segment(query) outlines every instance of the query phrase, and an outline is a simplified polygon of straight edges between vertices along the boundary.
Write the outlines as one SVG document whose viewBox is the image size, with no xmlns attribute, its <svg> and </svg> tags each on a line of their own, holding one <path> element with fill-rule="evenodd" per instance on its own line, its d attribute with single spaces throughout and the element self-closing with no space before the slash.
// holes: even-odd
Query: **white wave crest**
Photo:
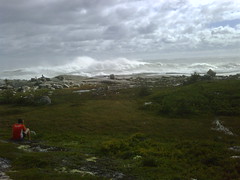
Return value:
<svg viewBox="0 0 240 180">
<path fill-rule="evenodd" d="M 16 70 L 12 70 L 0 72 L 0 79 L 29 79 L 33 77 L 38 77 L 42 75 L 49 77 L 52 77 L 64 74 L 73 75 L 90 76 L 88 77 L 103 75 L 115 74 L 122 75 L 143 73 L 166 74 L 170 74 L 189 75 L 195 72 L 203 74 L 207 72 L 210 69 L 214 70 L 217 74 L 221 74 L 226 75 L 240 73 L 240 63 L 232 62 L 228 62 L 210 63 L 212 62 L 204 63 L 176 63 L 163 63 L 159 60 L 160 61 L 147 61 L 131 60 L 124 58 L 120 58 L 109 60 L 97 60 L 90 57 L 78 57 L 71 62 L 66 64 L 55 66 L 41 66 L 28 68 L 24 68 Z"/>
</svg>

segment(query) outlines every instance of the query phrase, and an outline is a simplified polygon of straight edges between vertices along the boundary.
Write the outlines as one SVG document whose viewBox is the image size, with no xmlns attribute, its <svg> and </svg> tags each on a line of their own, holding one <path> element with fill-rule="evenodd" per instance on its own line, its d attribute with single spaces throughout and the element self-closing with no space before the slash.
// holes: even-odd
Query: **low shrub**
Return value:
<svg viewBox="0 0 240 180">
<path fill-rule="evenodd" d="M 132 158 L 137 155 L 143 155 L 142 151 L 143 147 L 151 147 L 150 143 L 147 140 L 146 142 L 147 138 L 144 134 L 140 133 L 136 133 L 129 137 L 130 138 L 123 139 L 117 140 L 119 139 L 113 139 L 102 143 L 100 150 L 101 154 L 106 154 L 123 158 L 123 159 L 127 159 Z"/>
<path fill-rule="evenodd" d="M 156 158 L 149 156 L 151 157 L 146 157 L 142 159 L 141 164 L 143 167 L 157 167 L 158 165 Z"/>
<path fill-rule="evenodd" d="M 180 117 L 184 116 L 204 114 L 225 115 L 229 116 L 236 115 L 240 114 L 240 97 L 239 93 L 240 87 L 240 82 L 235 80 L 235 81 L 227 81 L 221 80 L 223 81 L 215 81 L 210 83 L 208 82 L 199 82 L 194 84 L 188 85 L 165 91 L 160 91 L 151 96 L 150 101 L 156 105 L 150 108 L 152 109 L 155 108 L 160 114 L 165 115 L 177 117 L 180 116 Z"/>
<path fill-rule="evenodd" d="M 103 154 L 116 155 L 120 156 L 125 152 L 129 150 L 129 148 L 130 148 L 128 143 L 122 140 L 118 140 L 114 139 L 112 140 L 110 140 L 103 143 L 100 149 L 100 150 Z"/>
<path fill-rule="evenodd" d="M 149 88 L 150 87 L 148 87 L 144 85 L 145 86 L 141 86 L 139 90 L 138 95 L 139 97 L 143 97 L 147 96 L 151 94 L 151 92 Z"/>
<path fill-rule="evenodd" d="M 26 105 L 39 105 L 39 100 L 42 96 L 46 96 L 48 94 L 48 90 L 41 90 L 25 92 L 16 92 L 12 90 L 5 90 L 0 93 L 0 104 L 9 104 Z"/>
</svg>

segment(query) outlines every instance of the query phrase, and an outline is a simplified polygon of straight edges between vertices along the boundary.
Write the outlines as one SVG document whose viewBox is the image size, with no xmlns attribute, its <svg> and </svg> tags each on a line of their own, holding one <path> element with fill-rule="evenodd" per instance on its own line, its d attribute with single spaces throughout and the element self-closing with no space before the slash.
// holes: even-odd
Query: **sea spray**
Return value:
<svg viewBox="0 0 240 180">
<path fill-rule="evenodd" d="M 218 75 L 227 75 L 240 73 L 240 65 L 237 61 L 231 62 L 232 61 L 216 62 L 203 62 L 199 63 L 193 62 L 189 63 L 178 63 L 178 61 L 169 61 L 169 64 L 166 60 L 163 62 L 160 60 L 149 61 L 145 60 L 132 60 L 125 58 L 120 58 L 108 60 L 97 60 L 90 57 L 79 57 L 68 63 L 56 66 L 41 66 L 4 71 L 0 72 L 0 79 L 29 79 L 36 76 L 39 77 L 42 75 L 49 77 L 53 77 L 59 75 L 65 74 L 70 75 L 78 75 L 91 77 L 94 76 L 107 75 L 111 74 L 122 75 L 126 75 L 144 73 L 148 73 L 164 75 L 164 74 L 183 75 L 190 75 L 195 72 L 200 74 L 204 74 L 210 69 L 214 70 Z"/>
</svg>

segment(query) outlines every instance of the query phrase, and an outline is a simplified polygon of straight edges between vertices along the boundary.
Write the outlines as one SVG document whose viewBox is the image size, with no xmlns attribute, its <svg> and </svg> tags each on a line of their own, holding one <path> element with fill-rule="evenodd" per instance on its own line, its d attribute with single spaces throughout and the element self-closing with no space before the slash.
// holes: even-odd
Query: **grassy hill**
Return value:
<svg viewBox="0 0 240 180">
<path fill-rule="evenodd" d="M 151 89 L 144 87 L 114 91 L 108 91 L 100 96 L 90 92 L 81 94 L 72 92 L 76 89 L 55 90 L 51 98 L 53 104 L 45 106 L 22 104 L 22 101 L 5 101 L 0 107 L 0 157 L 10 159 L 12 167 L 7 174 L 14 179 L 121 179 L 138 179 L 142 180 L 161 179 L 175 180 L 180 179 L 208 179 L 215 180 L 240 179 L 240 159 L 232 156 L 240 156 L 240 152 L 228 149 L 235 146 L 240 146 L 240 115 L 240 80 L 222 80 L 200 82 L 188 85 L 168 88 L 155 88 Z M 18 144 L 7 141 L 11 136 L 11 126 L 19 118 L 24 119 L 26 125 L 37 133 L 33 138 L 33 144 Z M 213 122 L 218 119 L 235 134 L 232 136 L 213 130 L 214 126 Z M 39 146 L 45 148 L 49 152 L 40 152 L 30 148 Z M 48 92 L 37 92 L 42 95 Z"/>
<path fill-rule="evenodd" d="M 197 115 L 202 114 L 225 115 L 239 115 L 240 111 L 240 93 L 239 95 L 240 89 L 240 81 L 232 80 L 224 80 L 226 81 L 220 80 L 222 81 L 204 81 L 181 87 L 171 88 L 159 91 L 152 95 L 151 100 L 158 106 L 157 108 L 160 113 L 167 115 L 183 116 L 197 114 Z"/>
</svg>

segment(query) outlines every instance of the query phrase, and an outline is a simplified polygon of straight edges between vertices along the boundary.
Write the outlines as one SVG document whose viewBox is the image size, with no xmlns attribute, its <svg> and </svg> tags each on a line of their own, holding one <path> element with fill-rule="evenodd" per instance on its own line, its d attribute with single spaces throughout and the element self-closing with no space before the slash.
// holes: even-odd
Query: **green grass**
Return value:
<svg viewBox="0 0 240 180">
<path fill-rule="evenodd" d="M 231 136 L 211 130 L 213 121 L 218 118 L 236 135 L 240 135 L 240 101 L 240 81 L 234 80 L 230 81 L 218 81 L 200 82 L 179 87 L 146 89 L 139 88 L 122 90 L 117 94 L 109 91 L 106 96 L 97 96 L 90 93 L 79 94 L 73 93 L 71 89 L 65 90 L 58 90 L 53 93 L 51 105 L 43 106 L 19 104 L 19 101 L 0 105 L 0 134 L 1 140 L 8 140 L 11 136 L 11 126 L 19 118 L 24 119 L 26 125 L 38 133 L 32 139 L 41 145 L 58 147 L 64 151 L 42 152 L 26 152 L 16 148 L 20 145 L 9 142 L 0 141 L 0 157 L 4 157 L 10 160 L 12 167 L 8 174 L 13 179 L 107 179 L 107 173 L 116 172 L 124 173 L 126 179 L 167 179 L 171 180 L 178 179 L 207 179 L 216 180 L 240 178 L 240 159 L 233 159 L 229 158 L 240 154 L 227 149 L 232 146 L 240 146 L 240 136 Z M 99 170 L 99 174 L 95 176 L 78 173 L 70 173 L 74 168 L 79 170 L 83 167 L 91 171 L 92 166 Z M 89 162 L 85 160 L 91 157 L 97 157 L 96 162 Z M 145 106 L 144 102 L 152 101 L 151 105 Z M 63 167 L 67 170 L 60 171 Z"/>
<path fill-rule="evenodd" d="M 229 80 L 227 81 L 216 81 L 200 82 L 189 85 L 181 87 L 166 89 L 158 92 L 152 95 L 153 96 L 149 99 L 155 102 L 155 109 L 161 114 L 175 116 L 179 117 L 180 116 L 187 116 L 197 114 L 197 115 L 202 114 L 222 115 L 226 115 L 230 116 L 239 115 L 240 111 L 240 94 L 238 93 L 240 90 L 240 81 L 234 80 Z"/>
</svg>

